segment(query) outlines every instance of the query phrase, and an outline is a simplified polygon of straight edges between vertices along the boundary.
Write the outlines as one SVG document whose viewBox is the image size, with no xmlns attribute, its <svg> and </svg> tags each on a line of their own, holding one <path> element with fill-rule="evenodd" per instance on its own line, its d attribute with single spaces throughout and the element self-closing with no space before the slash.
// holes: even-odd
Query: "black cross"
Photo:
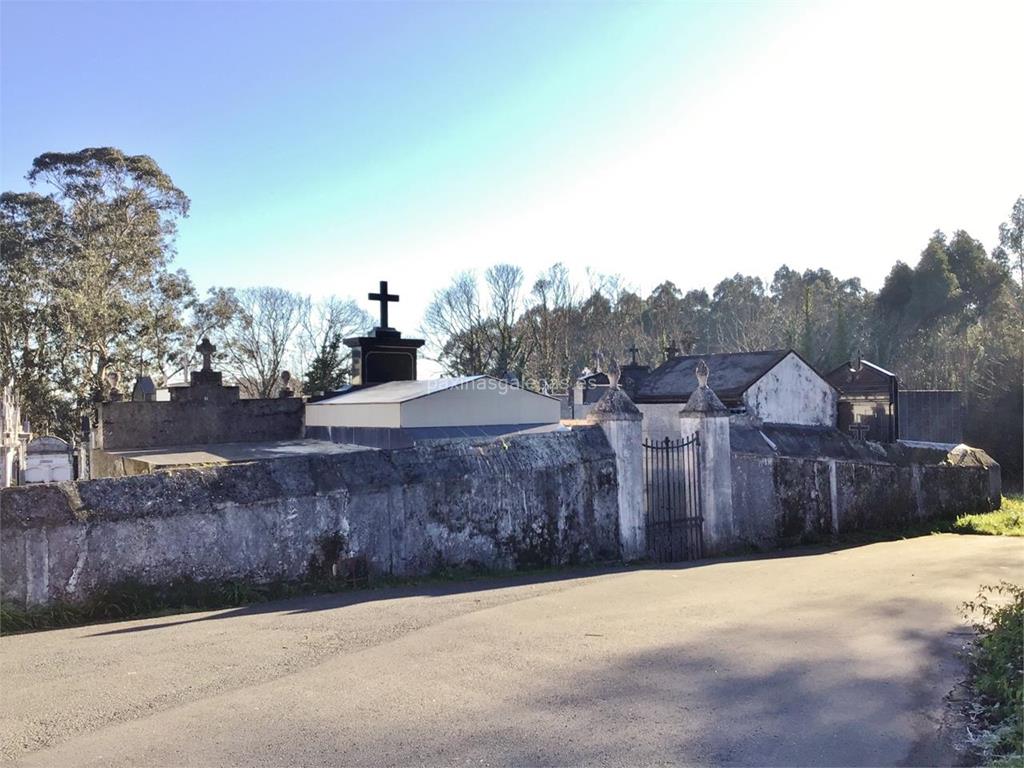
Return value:
<svg viewBox="0 0 1024 768">
<path fill-rule="evenodd" d="M 390 327 L 388 321 L 388 302 L 399 302 L 399 295 L 388 294 L 388 285 L 387 281 L 380 281 L 380 289 L 379 293 L 369 293 L 368 298 L 373 301 L 378 301 L 380 304 L 380 327 L 385 329 Z"/>
<path fill-rule="evenodd" d="M 672 339 L 670 345 L 665 348 L 666 360 L 670 360 L 675 358 L 678 354 L 680 350 L 677 346 L 675 339 Z"/>
<path fill-rule="evenodd" d="M 637 354 L 639 350 L 634 343 L 631 347 L 625 350 L 631 354 L 632 360 L 631 365 L 636 366 L 638 363 Z"/>
</svg>

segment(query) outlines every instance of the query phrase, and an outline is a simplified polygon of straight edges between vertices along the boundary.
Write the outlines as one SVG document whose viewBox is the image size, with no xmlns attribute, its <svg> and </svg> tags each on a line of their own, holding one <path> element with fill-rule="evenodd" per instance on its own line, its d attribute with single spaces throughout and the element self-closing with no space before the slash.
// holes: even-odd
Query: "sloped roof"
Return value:
<svg viewBox="0 0 1024 768">
<path fill-rule="evenodd" d="M 557 399 L 498 379 L 487 375 L 466 376 L 390 382 L 355 388 L 315 402 L 309 405 L 352 404 L 397 404 L 425 397 L 439 392 L 470 385 L 474 387 L 513 388 L 542 397 Z"/>
<path fill-rule="evenodd" d="M 743 393 L 759 379 L 788 355 L 792 350 L 771 350 L 755 352 L 726 353 L 680 356 L 667 361 L 649 373 L 639 386 L 634 400 L 638 403 L 679 402 L 685 403 L 698 385 L 695 370 L 698 361 L 703 359 L 710 369 L 709 386 L 726 405 L 739 401 Z"/>
<path fill-rule="evenodd" d="M 888 393 L 893 383 L 897 381 L 896 375 L 867 360 L 860 360 L 860 366 L 857 370 L 852 369 L 852 361 L 842 364 L 827 374 L 825 379 L 843 393 L 849 395 L 882 392 Z"/>
<path fill-rule="evenodd" d="M 806 458 L 828 458 L 872 462 L 886 461 L 888 456 L 884 445 L 855 439 L 833 427 L 765 423 L 758 426 L 750 422 L 734 421 L 730 423 L 730 441 L 733 450 L 746 453 Z"/>
</svg>

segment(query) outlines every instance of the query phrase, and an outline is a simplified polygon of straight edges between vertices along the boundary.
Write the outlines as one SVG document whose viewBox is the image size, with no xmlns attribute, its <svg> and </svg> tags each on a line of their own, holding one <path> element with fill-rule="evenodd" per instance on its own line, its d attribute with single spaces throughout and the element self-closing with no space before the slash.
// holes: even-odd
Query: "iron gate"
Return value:
<svg viewBox="0 0 1024 768">
<path fill-rule="evenodd" d="M 667 438 L 656 443 L 644 441 L 644 460 L 646 503 L 646 537 L 649 556 L 659 562 L 673 562 L 703 558 L 703 524 L 700 481 L 701 455 L 699 432 L 689 437 L 676 440 Z"/>
</svg>

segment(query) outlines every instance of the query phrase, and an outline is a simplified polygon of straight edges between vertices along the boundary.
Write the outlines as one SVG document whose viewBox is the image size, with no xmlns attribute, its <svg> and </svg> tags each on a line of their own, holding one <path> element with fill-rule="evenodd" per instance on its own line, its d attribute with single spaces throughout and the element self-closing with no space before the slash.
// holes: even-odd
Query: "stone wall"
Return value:
<svg viewBox="0 0 1024 768">
<path fill-rule="evenodd" d="M 751 546 L 764 549 L 829 539 L 839 534 L 867 530 L 902 530 L 921 520 L 951 518 L 959 514 L 985 512 L 999 506 L 999 466 L 958 466 L 930 462 L 927 456 L 905 462 L 880 462 L 759 455 L 734 451 L 732 455 L 732 505 L 736 547 Z"/>
<path fill-rule="evenodd" d="M 99 404 L 93 448 L 112 452 L 125 449 L 233 442 L 250 442 L 297 439 L 302 437 L 304 405 L 300 398 L 246 399 L 230 401 L 170 401 L 148 402 L 127 401 Z"/>
<path fill-rule="evenodd" d="M 567 432 L 522 436 L 485 443 L 458 442 L 390 451 L 369 450 L 339 455 L 315 455 L 203 469 L 0 490 L 0 577 L 3 599 L 30 604 L 84 600 L 126 580 L 161 586 L 186 577 L 201 581 L 246 580 L 258 582 L 300 579 L 353 557 L 364 558 L 372 574 L 425 575 L 443 567 L 524 568 L 612 559 L 618 557 L 617 481 L 614 455 L 600 427 L 583 427 Z"/>
</svg>

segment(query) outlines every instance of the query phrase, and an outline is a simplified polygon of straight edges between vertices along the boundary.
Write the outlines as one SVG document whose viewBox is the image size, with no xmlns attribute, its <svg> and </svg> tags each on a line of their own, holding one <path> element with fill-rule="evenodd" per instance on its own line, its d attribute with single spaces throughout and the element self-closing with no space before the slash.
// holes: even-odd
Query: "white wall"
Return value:
<svg viewBox="0 0 1024 768">
<path fill-rule="evenodd" d="M 308 403 L 305 408 L 305 423 L 306 427 L 319 426 L 323 427 L 340 426 L 363 427 L 383 427 L 396 428 L 400 427 L 401 403 L 341 403 Z"/>
<path fill-rule="evenodd" d="M 401 405 L 401 426 L 406 428 L 441 426 L 474 426 L 516 424 L 552 424 L 560 421 L 561 405 L 559 400 L 514 387 L 502 385 L 494 379 L 482 379 L 462 386 L 432 393 L 424 397 L 407 401 Z"/>
<path fill-rule="evenodd" d="M 749 413 L 766 422 L 821 426 L 832 426 L 836 425 L 837 392 L 817 373 L 794 353 L 790 353 L 751 387 L 747 391 L 743 397 Z"/>
<path fill-rule="evenodd" d="M 680 411 L 685 403 L 669 403 L 665 404 L 636 404 L 643 415 L 643 439 L 655 442 L 661 441 L 668 437 L 675 440 L 681 438 L 680 421 Z"/>
<path fill-rule="evenodd" d="M 35 483 L 60 482 L 72 480 L 72 463 L 70 455 L 53 453 L 43 454 L 30 454 L 26 458 L 24 470 L 22 474 L 22 482 L 26 484 Z"/>
</svg>

